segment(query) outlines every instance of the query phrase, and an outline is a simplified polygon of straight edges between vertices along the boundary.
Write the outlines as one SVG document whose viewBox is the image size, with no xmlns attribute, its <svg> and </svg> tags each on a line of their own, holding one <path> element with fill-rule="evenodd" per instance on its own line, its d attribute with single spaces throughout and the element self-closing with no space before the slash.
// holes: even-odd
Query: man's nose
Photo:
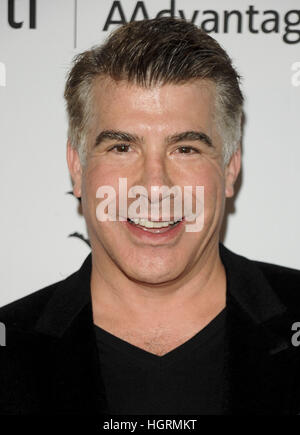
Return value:
<svg viewBox="0 0 300 435">
<path fill-rule="evenodd" d="M 147 191 L 149 200 L 150 202 L 152 192 L 158 192 L 160 187 L 163 186 L 172 187 L 172 175 L 170 172 L 170 166 L 166 160 L 165 156 L 161 154 L 147 154 L 144 159 L 143 166 L 143 171 L 141 181 L 141 185 L 145 187 Z M 158 195 L 154 195 L 159 201 L 163 201 L 163 192 Z"/>
</svg>

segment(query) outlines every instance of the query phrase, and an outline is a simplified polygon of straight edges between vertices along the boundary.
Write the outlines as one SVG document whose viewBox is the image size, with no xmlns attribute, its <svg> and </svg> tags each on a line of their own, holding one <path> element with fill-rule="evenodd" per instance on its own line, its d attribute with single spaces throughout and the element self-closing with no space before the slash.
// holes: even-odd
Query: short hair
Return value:
<svg viewBox="0 0 300 435">
<path fill-rule="evenodd" d="M 85 162 L 87 147 L 86 143 L 92 116 L 93 86 L 96 78 L 101 76 L 108 77 L 116 81 L 126 80 L 130 83 L 144 87 L 167 84 L 183 84 L 194 79 L 207 79 L 213 81 L 216 86 L 215 119 L 218 132 L 222 138 L 223 156 L 225 166 L 229 162 L 232 155 L 238 148 L 241 135 L 241 126 L 243 97 L 239 84 L 241 78 L 233 66 L 231 60 L 228 55 L 218 42 L 192 23 L 181 19 L 165 17 L 128 23 L 114 30 L 103 44 L 95 46 L 75 57 L 67 79 L 64 95 L 66 100 L 69 126 L 68 137 L 72 147 L 77 149 L 82 163 Z"/>
</svg>

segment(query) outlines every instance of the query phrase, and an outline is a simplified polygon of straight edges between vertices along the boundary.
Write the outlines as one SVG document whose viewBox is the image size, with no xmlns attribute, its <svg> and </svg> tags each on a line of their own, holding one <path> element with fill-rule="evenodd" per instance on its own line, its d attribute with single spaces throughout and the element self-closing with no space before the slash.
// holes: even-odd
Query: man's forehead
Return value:
<svg viewBox="0 0 300 435">
<path fill-rule="evenodd" d="M 151 85 L 145 85 L 137 84 L 136 82 L 125 79 L 116 80 L 107 75 L 101 75 L 94 80 L 93 87 L 93 93 L 96 98 L 109 94 L 122 92 L 122 94 L 128 95 L 143 91 L 148 94 L 151 94 L 154 98 L 162 88 L 171 90 L 177 90 L 177 92 L 183 91 L 189 88 L 197 89 L 201 92 L 210 94 L 211 96 L 215 96 L 216 89 L 216 85 L 214 81 L 210 79 L 201 79 L 197 78 L 177 83 L 173 82 L 158 82 Z"/>
<path fill-rule="evenodd" d="M 141 138 L 146 134 L 159 134 L 163 139 L 165 143 L 173 143 L 185 140 L 194 141 L 199 139 L 210 146 L 215 142 L 214 125 L 214 106 L 215 84 L 209 80 L 191 80 L 187 82 L 178 84 L 174 83 L 158 84 L 148 88 L 123 80 L 117 81 L 107 76 L 97 78 L 94 85 L 94 112 L 95 120 L 92 137 L 94 147 L 108 140 L 116 139 L 120 130 L 123 134 L 122 141 L 127 134 L 139 136 L 139 140 L 135 142 L 142 142 Z M 133 137 L 131 139 L 126 142 L 134 142 Z M 199 100 L 203 100 L 201 106 Z M 184 135 L 181 139 L 178 135 Z M 188 102 L 192 104 L 183 104 Z"/>
</svg>

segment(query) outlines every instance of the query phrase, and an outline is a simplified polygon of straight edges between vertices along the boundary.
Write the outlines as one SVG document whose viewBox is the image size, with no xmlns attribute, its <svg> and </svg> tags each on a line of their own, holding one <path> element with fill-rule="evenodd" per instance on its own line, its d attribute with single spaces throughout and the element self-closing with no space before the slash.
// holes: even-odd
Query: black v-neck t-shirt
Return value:
<svg viewBox="0 0 300 435">
<path fill-rule="evenodd" d="M 129 343 L 101 328 L 95 325 L 96 340 L 99 351 L 101 370 L 106 392 L 109 414 L 120 415 L 218 415 L 222 414 L 222 397 L 224 354 L 224 336 L 226 307 L 205 327 L 183 344 L 162 356 L 158 356 Z"/>
</svg>

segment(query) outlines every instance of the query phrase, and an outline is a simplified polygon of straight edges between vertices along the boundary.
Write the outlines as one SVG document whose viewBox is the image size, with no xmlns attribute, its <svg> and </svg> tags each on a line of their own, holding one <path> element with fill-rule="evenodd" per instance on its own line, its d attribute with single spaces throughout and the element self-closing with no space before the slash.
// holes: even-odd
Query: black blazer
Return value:
<svg viewBox="0 0 300 435">
<path fill-rule="evenodd" d="M 91 255 L 89 255 L 80 270 L 63 280 L 0 308 L 0 321 L 6 325 L 6 346 L 0 347 L 0 414 L 66 414 L 99 416 L 107 413 L 106 400 L 94 330 L 90 290 Z M 226 270 L 227 282 L 227 313 L 225 330 L 226 344 L 224 414 L 293 415 L 300 413 L 300 347 L 292 345 L 292 323 L 300 321 L 300 271 L 290 269 L 270 264 L 252 261 L 237 255 L 220 245 L 221 258 Z"/>
</svg>

